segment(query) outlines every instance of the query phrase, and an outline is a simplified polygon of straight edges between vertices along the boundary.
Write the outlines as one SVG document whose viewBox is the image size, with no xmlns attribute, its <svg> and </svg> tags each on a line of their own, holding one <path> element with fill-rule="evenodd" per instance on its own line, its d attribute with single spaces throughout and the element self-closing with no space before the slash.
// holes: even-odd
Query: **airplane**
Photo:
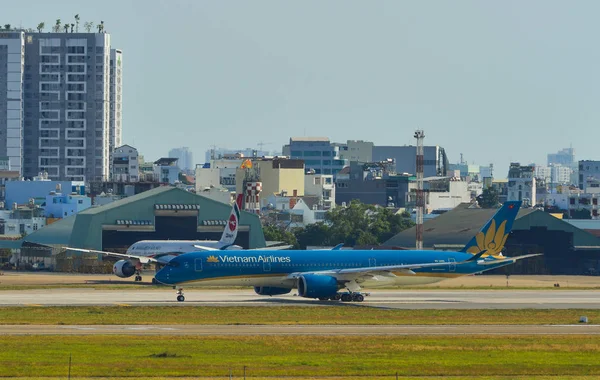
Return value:
<svg viewBox="0 0 600 380">
<path fill-rule="evenodd" d="M 295 288 L 300 297 L 347 302 L 363 302 L 364 296 L 360 290 L 365 287 L 377 287 L 395 285 L 408 285 L 436 283 L 444 279 L 480 273 L 508 265 L 522 259 L 542 254 L 529 254 L 513 257 L 506 257 L 501 253 L 521 205 L 521 201 L 511 201 L 504 204 L 475 236 L 459 251 L 409 250 L 362 250 L 342 251 L 338 248 L 327 251 L 305 251 L 291 250 L 279 253 L 256 251 L 191 252 L 177 256 L 155 274 L 155 283 L 176 287 L 183 284 L 234 286 L 252 286 L 257 294 L 270 296 L 288 294 Z M 178 288 L 177 301 L 184 301 L 183 288 Z"/>
<path fill-rule="evenodd" d="M 242 205 L 243 195 L 238 194 L 232 208 L 232 210 L 221 237 L 219 241 L 209 240 L 147 240 L 139 241 L 130 246 L 124 254 L 113 252 L 109 252 L 87 249 L 63 247 L 67 249 L 80 252 L 102 254 L 106 256 L 122 258 L 113 264 L 113 273 L 120 278 L 127 278 L 136 275 L 135 281 L 142 281 L 142 277 L 140 271 L 143 264 L 154 263 L 158 268 L 166 264 L 178 255 L 192 251 L 205 250 L 240 250 L 244 248 L 233 244 L 237 236 L 240 211 Z"/>
</svg>

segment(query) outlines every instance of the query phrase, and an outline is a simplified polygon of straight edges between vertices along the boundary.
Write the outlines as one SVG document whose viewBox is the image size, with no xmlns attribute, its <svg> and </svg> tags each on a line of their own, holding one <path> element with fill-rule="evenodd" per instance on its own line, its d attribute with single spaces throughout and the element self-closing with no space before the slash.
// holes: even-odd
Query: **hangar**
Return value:
<svg viewBox="0 0 600 380">
<path fill-rule="evenodd" d="M 21 257 L 35 257 L 58 267 L 66 267 L 70 265 L 59 265 L 61 255 L 65 255 L 63 247 L 67 246 L 116 252 L 123 252 L 132 244 L 141 240 L 218 240 L 221 236 L 223 229 L 231 211 L 231 206 L 172 186 L 162 186 L 157 188 L 98 207 L 92 207 L 72 216 L 55 222 L 23 238 L 20 245 Z M 257 248 L 266 247 L 259 216 L 242 210 L 240 217 L 238 235 L 235 243 L 245 248 Z M 94 254 L 92 260 L 98 261 Z"/>
<path fill-rule="evenodd" d="M 513 256 L 531 253 L 543 253 L 543 256 L 521 260 L 514 264 L 488 273 L 505 274 L 534 274 L 579 275 L 600 273 L 600 239 L 588 232 L 578 228 L 541 210 L 531 209 L 520 209 L 505 246 L 504 255 Z M 497 210 L 478 208 L 464 202 L 452 210 L 424 223 L 424 248 L 439 250 L 461 250 L 493 215 Z M 396 235 L 383 244 L 387 246 L 413 248 L 415 244 L 416 228 L 412 227 Z"/>
</svg>

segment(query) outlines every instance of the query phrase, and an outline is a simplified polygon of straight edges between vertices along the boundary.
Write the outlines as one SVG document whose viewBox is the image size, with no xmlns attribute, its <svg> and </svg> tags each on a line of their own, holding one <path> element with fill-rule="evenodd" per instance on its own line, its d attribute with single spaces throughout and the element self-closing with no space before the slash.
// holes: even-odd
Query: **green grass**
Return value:
<svg viewBox="0 0 600 380">
<path fill-rule="evenodd" d="M 538 309 L 486 310 L 418 310 L 382 309 L 350 305 L 326 307 L 202 307 L 190 306 L 152 307 L 139 306 L 51 307 L 0 307 L 0 324 L 91 324 L 198 324 L 268 324 L 283 325 L 306 324 L 312 325 L 323 324 L 343 325 L 354 324 L 376 325 L 415 324 L 441 325 L 446 324 L 577 324 L 581 315 L 588 316 L 590 323 L 598 323 L 600 319 L 600 310 L 562 309 L 543 310 Z"/>
<path fill-rule="evenodd" d="M 591 376 L 600 377 L 600 340 L 594 336 L 544 336 L 518 337 L 510 336 L 410 337 L 362 336 L 334 337 L 330 336 L 206 337 L 159 336 L 150 338 L 135 336 L 25 336 L 13 337 L 1 336 L 0 341 L 0 365 L 2 376 L 39 377 L 66 375 L 69 353 L 73 353 L 72 377 L 112 376 L 133 377 L 225 376 L 231 366 L 239 378 L 242 366 L 247 365 L 249 376 L 383 376 L 398 373 L 403 376 L 471 376 L 475 378 L 497 376 L 530 378 L 534 376 Z"/>
</svg>

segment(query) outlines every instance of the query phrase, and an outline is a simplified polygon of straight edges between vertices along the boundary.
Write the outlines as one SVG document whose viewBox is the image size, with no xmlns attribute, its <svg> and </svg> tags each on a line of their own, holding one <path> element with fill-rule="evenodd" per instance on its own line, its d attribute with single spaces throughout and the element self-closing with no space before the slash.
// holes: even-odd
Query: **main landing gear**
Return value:
<svg viewBox="0 0 600 380">
<path fill-rule="evenodd" d="M 334 301 L 351 302 L 363 302 L 364 300 L 365 295 L 369 295 L 358 292 L 344 292 L 342 293 L 337 293 L 333 296 L 331 297 L 319 298 L 319 300 L 323 301 L 330 300 Z"/>
<path fill-rule="evenodd" d="M 142 277 L 140 272 L 138 269 L 135 274 L 135 278 L 134 281 L 136 282 L 140 282 L 142 281 Z"/>
<path fill-rule="evenodd" d="M 177 301 L 182 302 L 186 299 L 185 298 L 183 292 L 183 288 L 179 288 L 176 294 L 177 294 Z"/>
</svg>

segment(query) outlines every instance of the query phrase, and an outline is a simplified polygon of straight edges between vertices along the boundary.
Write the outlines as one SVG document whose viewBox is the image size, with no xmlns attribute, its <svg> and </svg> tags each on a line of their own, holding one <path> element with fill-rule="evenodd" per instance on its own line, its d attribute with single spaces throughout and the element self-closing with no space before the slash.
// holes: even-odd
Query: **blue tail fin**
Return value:
<svg viewBox="0 0 600 380">
<path fill-rule="evenodd" d="M 521 205 L 522 201 L 511 201 L 503 203 L 503 205 L 477 234 L 469 242 L 461 251 L 470 253 L 477 255 L 485 251 L 485 256 L 495 256 L 500 254 L 504 246 L 508 236 L 512 228 L 513 224 Z"/>
</svg>

